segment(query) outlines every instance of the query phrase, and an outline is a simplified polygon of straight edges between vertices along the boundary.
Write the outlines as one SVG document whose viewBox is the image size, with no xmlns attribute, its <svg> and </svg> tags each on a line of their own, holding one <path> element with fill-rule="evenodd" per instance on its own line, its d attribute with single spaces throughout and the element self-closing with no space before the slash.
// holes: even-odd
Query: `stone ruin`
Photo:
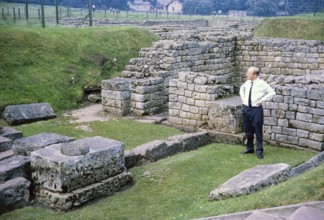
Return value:
<svg viewBox="0 0 324 220">
<path fill-rule="evenodd" d="M 49 207 L 64 210 L 69 210 L 91 200 L 104 196 L 109 196 L 131 184 L 133 180 L 131 173 L 127 171 L 125 166 L 124 145 L 120 142 L 101 137 L 93 137 L 76 140 L 70 137 L 51 133 L 44 133 L 24 138 L 21 132 L 16 131 L 13 140 L 0 135 L 0 199 L 1 203 L 0 210 L 0 214 L 10 210 L 14 208 L 28 204 L 31 200 L 35 200 L 40 203 Z M 1 135 L 8 136 L 8 129 L 0 127 Z M 13 129 L 10 134 L 14 134 Z M 5 129 L 7 133 L 3 133 Z"/>
<path fill-rule="evenodd" d="M 260 38 L 253 36 L 252 31 L 256 24 L 252 22 L 218 22 L 208 22 L 207 26 L 194 26 L 177 25 L 165 27 L 157 26 L 149 28 L 160 35 L 161 39 L 150 48 L 142 48 L 138 58 L 131 59 L 122 74 L 124 78 L 119 78 L 102 81 L 102 99 L 103 109 L 107 112 L 122 116 L 131 115 L 139 116 L 156 114 L 168 110 L 168 123 L 178 127 L 189 127 L 197 129 L 201 128 L 235 134 L 239 134 L 243 131 L 242 126 L 242 106 L 238 93 L 239 88 L 245 80 L 245 73 L 248 67 L 255 66 L 261 68 L 262 78 L 268 82 L 276 91 L 277 95 L 271 100 L 264 104 L 264 141 L 277 146 L 290 147 L 301 147 L 319 151 L 324 149 L 324 41 Z"/>
</svg>

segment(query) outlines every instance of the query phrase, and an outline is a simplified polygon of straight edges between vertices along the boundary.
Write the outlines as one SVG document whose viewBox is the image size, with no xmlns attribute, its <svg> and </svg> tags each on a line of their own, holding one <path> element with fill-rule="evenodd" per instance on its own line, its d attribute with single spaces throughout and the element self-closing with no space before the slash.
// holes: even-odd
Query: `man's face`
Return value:
<svg viewBox="0 0 324 220">
<path fill-rule="evenodd" d="M 248 80 L 255 80 L 257 77 L 258 76 L 251 71 L 248 71 L 246 74 Z"/>
</svg>

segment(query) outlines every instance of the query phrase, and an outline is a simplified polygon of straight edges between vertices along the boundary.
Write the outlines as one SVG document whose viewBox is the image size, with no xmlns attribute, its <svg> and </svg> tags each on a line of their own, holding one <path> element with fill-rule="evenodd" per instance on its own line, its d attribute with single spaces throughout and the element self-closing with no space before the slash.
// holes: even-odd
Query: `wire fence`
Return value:
<svg viewBox="0 0 324 220">
<path fill-rule="evenodd" d="M 104 19 L 109 20 L 116 21 L 135 20 L 133 21 L 152 20 L 194 20 L 198 19 L 219 20 L 250 20 L 261 19 L 254 16 L 232 16 L 228 14 L 198 15 L 187 15 L 180 13 L 165 13 L 152 10 L 144 12 L 127 10 L 129 11 L 121 11 L 116 9 L 103 7 L 94 8 L 83 1 L 79 1 L 79 4 L 69 4 L 69 0 L 63 2 L 65 4 L 57 4 L 59 0 L 46 0 L 46 5 L 42 4 L 34 4 L 30 3 L 26 0 L 25 3 L 11 3 L 0 1 L 0 24 L 33 25 L 51 26 L 54 25 L 65 25 L 64 20 L 71 20 L 75 19 L 75 23 L 84 22 L 88 25 L 92 26 L 90 20 L 100 20 Z M 324 17 L 324 0 L 286 0 L 287 2 L 286 12 L 281 15 L 291 14 L 292 15 L 308 14 L 313 13 L 318 16 Z M 43 0 L 39 2 L 44 2 Z"/>
</svg>

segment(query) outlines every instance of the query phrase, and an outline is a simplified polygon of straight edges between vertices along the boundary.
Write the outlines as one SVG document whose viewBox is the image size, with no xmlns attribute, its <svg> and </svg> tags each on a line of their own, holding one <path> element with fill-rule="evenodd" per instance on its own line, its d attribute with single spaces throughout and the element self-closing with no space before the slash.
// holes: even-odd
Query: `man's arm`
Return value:
<svg viewBox="0 0 324 220">
<path fill-rule="evenodd" d="M 260 101 L 260 103 L 270 100 L 272 97 L 276 95 L 276 93 L 274 89 L 269 85 L 266 83 L 265 84 L 265 89 L 266 95 L 263 97 L 262 98 Z"/>
<path fill-rule="evenodd" d="M 244 101 L 245 93 L 245 88 L 244 83 L 240 88 L 240 89 L 239 93 L 243 104 Z"/>
</svg>

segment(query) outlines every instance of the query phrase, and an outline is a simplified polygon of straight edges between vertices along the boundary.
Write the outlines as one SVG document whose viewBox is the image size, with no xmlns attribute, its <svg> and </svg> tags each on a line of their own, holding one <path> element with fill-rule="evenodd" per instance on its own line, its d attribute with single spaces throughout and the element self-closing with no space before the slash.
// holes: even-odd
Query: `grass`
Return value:
<svg viewBox="0 0 324 220">
<path fill-rule="evenodd" d="M 3 215 L 2 219 L 46 219 L 50 220 L 73 219 L 187 219 L 222 214 L 258 208 L 262 208 L 309 201 L 324 199 L 324 180 L 322 176 L 324 165 L 312 171 L 294 178 L 289 181 L 252 195 L 220 201 L 208 202 L 208 196 L 209 192 L 233 176 L 247 169 L 260 164 L 266 164 L 286 162 L 294 167 L 313 156 L 313 152 L 271 147 L 266 147 L 264 160 L 257 159 L 255 155 L 244 156 L 239 154 L 240 148 L 232 145 L 218 144 L 213 144 L 198 150 L 181 154 L 147 165 L 131 169 L 135 180 L 135 185 L 126 191 L 120 192 L 111 197 L 103 198 L 76 210 L 66 213 L 60 212 L 38 207 L 26 207 Z"/>
<path fill-rule="evenodd" d="M 272 18 L 264 19 L 259 26 L 255 31 L 256 36 L 261 37 L 284 38 L 300 39 L 311 40 L 319 40 L 324 41 L 324 14 L 317 17 L 306 16 L 308 15 L 302 16 L 282 18 Z"/>
<path fill-rule="evenodd" d="M 120 141 L 124 143 L 126 150 L 131 149 L 142 144 L 155 140 L 163 140 L 168 138 L 168 137 L 183 133 L 176 129 L 160 125 L 150 124 L 137 122 L 133 120 L 127 119 L 110 120 L 105 122 L 74 123 L 71 123 L 63 118 L 53 119 L 54 120 L 42 121 L 38 122 L 14 127 L 16 129 L 22 131 L 25 137 L 42 133 L 47 132 L 60 134 L 73 137 L 77 139 L 88 137 L 96 136 L 100 136 Z M 78 129 L 76 128 L 83 125 L 87 127 L 92 130 L 91 132 Z"/>
<path fill-rule="evenodd" d="M 0 112 L 6 105 L 16 104 L 46 102 L 50 103 L 56 111 L 75 108 L 82 99 L 83 95 L 83 87 L 87 85 L 99 85 L 102 79 L 106 79 L 114 76 L 118 76 L 128 62 L 130 58 L 138 56 L 138 52 L 140 48 L 150 46 L 152 42 L 158 40 L 157 36 L 145 30 L 132 27 L 88 28 L 77 29 L 75 28 L 45 28 L 47 29 L 6 26 L 0 26 Z M 70 83 L 72 76 L 75 80 L 75 84 Z"/>
</svg>

